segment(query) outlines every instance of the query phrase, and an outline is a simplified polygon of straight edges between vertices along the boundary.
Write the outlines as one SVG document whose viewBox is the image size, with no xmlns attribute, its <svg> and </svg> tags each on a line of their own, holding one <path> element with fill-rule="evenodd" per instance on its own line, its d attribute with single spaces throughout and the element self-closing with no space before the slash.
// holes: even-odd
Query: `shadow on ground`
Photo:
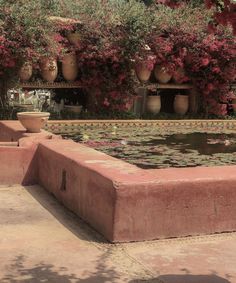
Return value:
<svg viewBox="0 0 236 283">
<path fill-rule="evenodd" d="M 78 216 L 73 213 L 66 208 L 51 194 L 43 188 L 39 186 L 24 186 L 25 190 L 30 193 L 33 198 L 38 202 L 52 215 L 64 226 L 80 239 L 86 241 L 91 242 L 95 242 L 103 244 L 104 243 L 108 244 L 109 242 L 101 235 L 92 228 Z"/>
<path fill-rule="evenodd" d="M 31 267 L 29 263 L 26 263 L 27 259 L 24 255 L 20 255 L 15 258 L 10 266 L 8 266 L 8 270 L 12 270 L 1 279 L 1 283 L 72 283 L 111 283 L 120 282 L 118 273 L 116 273 L 113 269 L 107 268 L 105 264 L 107 257 L 109 257 L 109 251 L 100 258 L 97 264 L 96 268 L 93 272 L 87 271 L 88 274 L 83 274 L 80 279 L 74 274 L 69 274 L 67 268 L 63 267 L 58 268 L 53 265 L 41 262 Z M 210 275 L 192 275 L 188 274 L 184 275 L 173 275 L 172 274 L 159 276 L 158 278 L 145 280 L 139 279 L 123 281 L 121 282 L 132 283 L 203 283 L 232 283 L 226 279 L 225 279 L 214 274 Z"/>
<path fill-rule="evenodd" d="M 111 256 L 113 249 L 113 245 L 108 243 L 104 238 L 91 228 L 82 220 L 77 216 L 66 209 L 62 209 L 63 206 L 50 194 L 41 187 L 31 186 L 25 188 L 37 202 L 38 202 L 63 225 L 81 240 L 100 244 L 104 250 L 103 255 L 97 260 L 95 269 L 91 270 L 85 270 L 79 278 L 77 274 L 71 274 L 67 268 L 55 266 L 49 263 L 41 262 L 33 266 L 29 261 L 25 255 L 18 255 L 8 267 L 9 273 L 4 278 L 0 280 L 1 283 L 83 283 L 114 283 L 118 282 L 131 283 L 195 283 L 233 283 L 228 275 L 224 275 L 227 279 L 219 276 L 214 272 L 208 275 L 193 275 L 187 270 L 183 270 L 187 273 L 183 275 L 169 274 L 163 275 L 150 279 L 145 280 L 141 279 L 137 279 L 137 273 L 133 275 L 136 279 L 124 281 L 120 281 L 120 276 L 116 270 L 107 266 L 106 263 Z"/>
<path fill-rule="evenodd" d="M 112 269 L 107 267 L 105 263 L 107 258 L 109 255 L 109 251 L 102 256 L 100 258 L 94 271 L 86 270 L 80 279 L 76 274 L 69 274 L 68 269 L 64 267 L 55 267 L 54 265 L 43 262 L 41 262 L 33 266 L 30 263 L 24 255 L 19 255 L 13 260 L 11 265 L 7 267 L 7 270 L 11 270 L 4 277 L 0 279 L 0 283 L 73 283 L 100 283 L 117 282 L 117 279 L 119 279 L 119 275 Z"/>
<path fill-rule="evenodd" d="M 128 282 L 131 283 L 177 283 L 231 283 L 231 281 L 228 281 L 228 280 L 213 274 L 211 275 L 192 275 L 188 274 L 184 275 L 174 275 L 171 274 L 167 275 L 159 276 L 158 278 L 150 280 L 133 280 Z"/>
</svg>

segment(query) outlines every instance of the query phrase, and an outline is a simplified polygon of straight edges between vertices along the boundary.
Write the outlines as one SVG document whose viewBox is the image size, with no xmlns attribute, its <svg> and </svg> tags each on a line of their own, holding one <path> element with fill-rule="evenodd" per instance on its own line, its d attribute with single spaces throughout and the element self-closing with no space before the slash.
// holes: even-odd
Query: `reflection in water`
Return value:
<svg viewBox="0 0 236 283">
<path fill-rule="evenodd" d="M 171 148 L 178 149 L 180 152 L 185 153 L 189 150 L 196 150 L 199 154 L 208 155 L 219 153 L 231 153 L 236 152 L 236 135 L 232 134 L 231 135 L 221 134 L 197 133 L 193 133 L 189 134 L 175 134 L 166 136 L 164 140 L 153 140 L 145 144 L 149 144 L 156 145 L 164 144 Z"/>
</svg>

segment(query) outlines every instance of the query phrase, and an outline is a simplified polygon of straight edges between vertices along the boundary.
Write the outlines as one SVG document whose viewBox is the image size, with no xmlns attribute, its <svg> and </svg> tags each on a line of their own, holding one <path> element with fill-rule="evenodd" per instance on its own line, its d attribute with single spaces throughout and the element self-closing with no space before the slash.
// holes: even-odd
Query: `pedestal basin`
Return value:
<svg viewBox="0 0 236 283">
<path fill-rule="evenodd" d="M 18 119 L 28 132 L 35 133 L 39 133 L 46 123 L 49 118 L 50 114 L 49 112 L 18 112 L 17 115 Z"/>
</svg>

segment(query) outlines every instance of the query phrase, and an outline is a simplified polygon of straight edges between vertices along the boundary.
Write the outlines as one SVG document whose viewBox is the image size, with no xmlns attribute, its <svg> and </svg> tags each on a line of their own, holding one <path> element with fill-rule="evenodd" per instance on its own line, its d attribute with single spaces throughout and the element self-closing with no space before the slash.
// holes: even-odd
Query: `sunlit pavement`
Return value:
<svg viewBox="0 0 236 283">
<path fill-rule="evenodd" d="M 209 236 L 193 237 L 136 243 L 119 244 L 115 245 L 107 242 L 98 234 L 77 217 L 66 209 L 42 188 L 38 186 L 26 187 L 16 186 L 2 187 L 0 189 L 0 283 L 34 282 L 38 283 L 42 282 L 57 283 L 82 282 L 86 283 L 127 282 L 198 283 L 236 283 L 236 233 L 227 233 Z"/>
</svg>

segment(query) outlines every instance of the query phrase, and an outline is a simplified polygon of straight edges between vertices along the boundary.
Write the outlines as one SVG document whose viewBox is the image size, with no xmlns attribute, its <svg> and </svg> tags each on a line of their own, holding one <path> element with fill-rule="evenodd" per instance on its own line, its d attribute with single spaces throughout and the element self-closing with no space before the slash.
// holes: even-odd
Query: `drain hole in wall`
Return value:
<svg viewBox="0 0 236 283">
<path fill-rule="evenodd" d="M 62 178 L 60 190 L 62 191 L 66 191 L 66 173 L 67 175 L 66 170 L 63 170 L 62 173 Z"/>
</svg>

